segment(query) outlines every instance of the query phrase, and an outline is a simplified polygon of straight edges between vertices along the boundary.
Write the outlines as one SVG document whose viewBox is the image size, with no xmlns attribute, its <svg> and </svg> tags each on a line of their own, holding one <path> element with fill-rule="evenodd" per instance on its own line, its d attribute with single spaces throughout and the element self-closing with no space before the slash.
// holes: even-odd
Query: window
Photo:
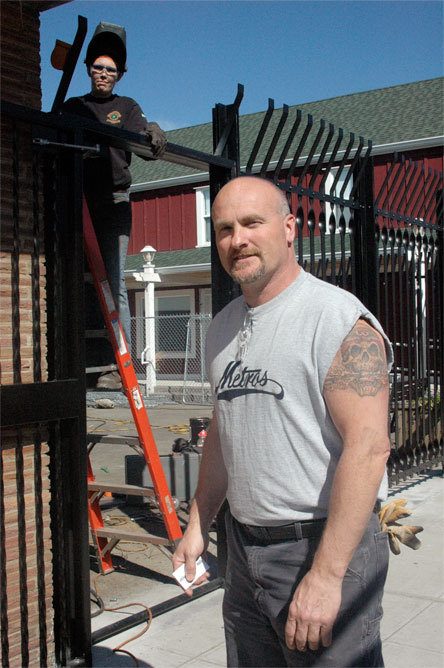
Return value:
<svg viewBox="0 0 444 668">
<path fill-rule="evenodd" d="M 210 288 L 204 288 L 199 291 L 199 310 L 201 314 L 207 314 L 212 315 L 212 292 Z"/>
<path fill-rule="evenodd" d="M 328 201 L 325 208 L 326 216 L 326 234 L 330 234 L 329 224 L 329 220 L 332 213 L 334 214 L 336 222 L 336 234 L 339 234 L 339 223 L 341 215 L 343 214 L 346 226 L 346 233 L 348 233 L 348 226 L 351 215 L 350 208 L 346 206 L 344 207 L 342 213 L 340 206 L 336 204 L 332 204 Z M 327 177 L 325 184 L 325 194 L 339 197 L 343 186 L 349 171 L 347 167 L 343 169 L 334 190 L 332 189 L 338 169 L 337 167 L 331 169 Z M 343 195 L 343 199 L 349 200 L 353 186 L 353 177 L 351 177 L 347 184 L 346 188 Z"/>
<path fill-rule="evenodd" d="M 210 193 L 209 186 L 195 188 L 196 196 L 196 211 L 197 233 L 197 245 L 198 247 L 210 245 L 211 237 L 211 222 L 210 199 Z"/>
<path fill-rule="evenodd" d="M 156 351 L 162 354 L 162 358 L 185 358 L 187 342 L 187 336 L 189 316 L 195 312 L 194 303 L 194 290 L 185 290 L 181 291 L 170 291 L 155 296 L 156 307 Z M 191 348 L 195 345 L 193 341 L 187 343 Z"/>
</svg>

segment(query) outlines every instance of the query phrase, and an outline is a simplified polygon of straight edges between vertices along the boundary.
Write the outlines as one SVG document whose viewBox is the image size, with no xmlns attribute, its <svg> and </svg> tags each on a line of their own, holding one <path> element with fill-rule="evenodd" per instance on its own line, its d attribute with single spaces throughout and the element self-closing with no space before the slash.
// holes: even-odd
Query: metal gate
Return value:
<svg viewBox="0 0 444 668">
<path fill-rule="evenodd" d="M 239 153 L 239 124 L 234 107 L 216 107 L 213 119 L 215 131 L 215 149 L 224 134 L 217 128 L 230 120 L 232 132 L 224 154 L 237 162 L 237 173 L 269 178 L 286 193 L 297 223 L 296 254 L 299 264 L 313 275 L 351 291 L 377 316 L 394 344 L 395 364 L 391 377 L 390 430 L 392 449 L 388 465 L 391 484 L 443 461 L 443 403 L 442 399 L 443 359 L 443 175 L 395 153 L 382 182 L 375 188 L 372 143 L 321 119 L 317 120 L 285 105 L 277 112 L 271 99 L 250 155 Z M 238 293 L 238 289 L 220 267 L 212 237 L 213 306 L 216 313 Z M 227 178 L 213 170 L 210 188 L 212 201 Z"/>
</svg>

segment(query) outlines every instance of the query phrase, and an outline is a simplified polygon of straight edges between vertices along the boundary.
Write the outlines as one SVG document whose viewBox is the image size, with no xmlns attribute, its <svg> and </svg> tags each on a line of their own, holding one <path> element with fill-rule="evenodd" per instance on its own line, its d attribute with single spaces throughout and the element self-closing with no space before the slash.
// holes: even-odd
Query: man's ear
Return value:
<svg viewBox="0 0 444 668">
<path fill-rule="evenodd" d="M 91 78 L 90 65 L 86 64 L 86 68 L 88 77 Z"/>
<path fill-rule="evenodd" d="M 124 73 L 125 72 L 118 72 L 118 75 L 116 79 L 116 83 L 123 77 Z"/>
<path fill-rule="evenodd" d="M 287 243 L 289 247 L 293 244 L 295 237 L 295 216 L 292 214 L 287 214 L 284 221 L 286 233 Z"/>
</svg>

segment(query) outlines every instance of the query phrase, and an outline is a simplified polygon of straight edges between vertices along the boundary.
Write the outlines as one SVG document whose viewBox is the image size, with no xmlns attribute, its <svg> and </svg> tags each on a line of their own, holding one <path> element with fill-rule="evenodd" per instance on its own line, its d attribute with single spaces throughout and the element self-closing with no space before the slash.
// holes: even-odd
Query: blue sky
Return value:
<svg viewBox="0 0 444 668">
<path fill-rule="evenodd" d="M 341 0 L 282 0 L 278 1 L 234 0 L 123 0 L 75 0 L 65 5 L 43 12 L 41 18 L 43 111 L 50 109 L 62 73 L 50 66 L 50 57 L 56 38 L 69 42 L 74 38 L 79 13 L 88 19 L 88 35 L 67 97 L 88 92 L 89 83 L 83 62 L 87 44 L 100 20 L 123 25 L 127 29 L 128 71 L 116 88 L 116 92 L 133 97 L 139 102 L 149 119 L 157 121 L 167 130 L 211 121 L 211 109 L 216 102 L 231 103 L 235 97 L 238 81 L 246 87 L 241 110 L 243 114 L 265 110 L 269 96 L 278 108 L 284 103 L 292 105 L 439 76 L 443 75 L 443 3 L 439 0 Z"/>
</svg>

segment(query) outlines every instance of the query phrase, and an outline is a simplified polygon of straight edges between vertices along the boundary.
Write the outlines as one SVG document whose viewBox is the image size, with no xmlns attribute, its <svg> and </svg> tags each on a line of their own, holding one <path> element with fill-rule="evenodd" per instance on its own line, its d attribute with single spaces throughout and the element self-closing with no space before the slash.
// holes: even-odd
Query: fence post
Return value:
<svg viewBox="0 0 444 668">
<path fill-rule="evenodd" d="M 213 109 L 213 146 L 214 152 L 234 161 L 233 169 L 226 169 L 210 165 L 210 199 L 211 207 L 219 190 L 231 179 L 239 175 L 240 170 L 239 135 L 239 106 L 242 98 L 243 90 L 239 86 L 238 94 L 234 103 L 230 105 L 217 104 Z M 240 294 L 239 287 L 224 270 L 220 262 L 216 246 L 213 226 L 211 226 L 211 260 L 212 282 L 212 312 L 213 316 L 217 313 L 234 298 Z M 217 517 L 217 539 L 218 551 L 217 560 L 219 577 L 225 578 L 227 558 L 227 543 L 224 517 L 227 506 L 226 500 L 220 510 Z"/>
<path fill-rule="evenodd" d="M 213 148 L 215 153 L 234 161 L 233 169 L 228 169 L 211 165 L 209 170 L 210 178 L 210 199 L 211 207 L 219 190 L 230 180 L 239 175 L 240 168 L 239 145 L 239 107 L 242 97 L 243 89 L 239 87 L 238 94 L 233 104 L 228 105 L 216 104 L 212 111 L 213 125 Z M 211 260 L 212 282 L 212 310 L 213 316 L 217 313 L 234 298 L 240 295 L 239 288 L 222 268 L 216 248 L 213 228 L 211 228 Z"/>
<path fill-rule="evenodd" d="M 366 159 L 359 159 L 354 172 L 354 179 L 359 178 L 357 189 L 357 198 L 360 208 L 355 210 L 353 230 L 351 237 L 351 249 L 355 274 L 356 295 L 371 312 L 377 317 L 379 316 L 379 284 L 378 251 L 375 230 L 373 180 L 373 158 Z"/>
</svg>

